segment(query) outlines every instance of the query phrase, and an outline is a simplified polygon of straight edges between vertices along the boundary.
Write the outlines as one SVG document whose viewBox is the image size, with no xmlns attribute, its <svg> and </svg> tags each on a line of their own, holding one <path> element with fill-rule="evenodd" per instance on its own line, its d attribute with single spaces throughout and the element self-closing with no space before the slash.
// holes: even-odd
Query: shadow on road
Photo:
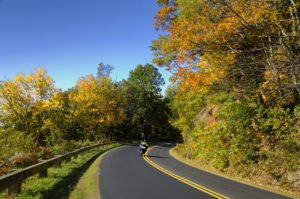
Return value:
<svg viewBox="0 0 300 199">
<path fill-rule="evenodd" d="M 152 158 L 163 158 L 168 159 L 168 157 L 159 156 L 153 155 L 147 155 L 147 157 Z"/>
</svg>

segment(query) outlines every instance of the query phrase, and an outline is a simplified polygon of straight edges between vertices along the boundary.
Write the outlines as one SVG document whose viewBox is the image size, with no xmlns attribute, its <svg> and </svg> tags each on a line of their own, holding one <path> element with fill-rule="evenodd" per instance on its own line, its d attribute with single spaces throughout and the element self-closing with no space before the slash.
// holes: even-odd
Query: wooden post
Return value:
<svg viewBox="0 0 300 199">
<path fill-rule="evenodd" d="M 47 177 L 47 169 L 43 169 L 45 170 L 41 170 L 39 173 L 39 178 L 42 178 Z"/>
<path fill-rule="evenodd" d="M 21 187 L 22 181 L 16 181 L 16 183 L 8 188 L 8 195 L 17 194 L 21 193 Z"/>
<path fill-rule="evenodd" d="M 66 162 L 70 162 L 71 160 L 71 158 L 69 157 L 65 159 Z"/>
<path fill-rule="evenodd" d="M 55 164 L 55 168 L 60 168 L 61 166 L 61 162 L 59 162 Z"/>
<path fill-rule="evenodd" d="M 8 188 L 8 195 L 17 194 L 21 193 L 21 191 L 22 179 L 18 178 L 16 179 L 14 184 Z M 13 169 L 11 170 L 7 173 L 12 173 L 16 171 L 17 171 L 17 169 Z"/>
</svg>

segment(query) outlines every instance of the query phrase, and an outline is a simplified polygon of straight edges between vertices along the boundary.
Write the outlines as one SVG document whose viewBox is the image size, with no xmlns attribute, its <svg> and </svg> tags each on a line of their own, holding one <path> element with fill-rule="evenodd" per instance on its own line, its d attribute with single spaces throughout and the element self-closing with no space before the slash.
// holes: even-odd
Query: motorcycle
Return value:
<svg viewBox="0 0 300 199">
<path fill-rule="evenodd" d="M 145 154 L 147 150 L 147 146 L 143 144 L 140 144 L 139 147 L 139 152 L 141 156 L 145 155 Z"/>
</svg>

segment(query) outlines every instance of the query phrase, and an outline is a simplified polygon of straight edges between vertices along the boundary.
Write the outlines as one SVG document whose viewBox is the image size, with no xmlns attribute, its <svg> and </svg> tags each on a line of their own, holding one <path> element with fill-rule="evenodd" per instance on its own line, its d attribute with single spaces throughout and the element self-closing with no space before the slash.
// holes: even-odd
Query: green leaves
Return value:
<svg viewBox="0 0 300 199">
<path fill-rule="evenodd" d="M 164 80 L 159 72 L 157 68 L 150 64 L 145 64 L 147 65 L 138 65 L 135 70 L 130 71 L 129 77 L 126 82 L 137 89 L 139 92 L 150 93 L 157 95 L 159 95 L 161 91 L 160 85 L 161 86 L 165 84 Z"/>
<path fill-rule="evenodd" d="M 137 139 L 144 138 L 156 140 L 156 139 L 160 139 L 177 138 L 178 134 L 170 124 L 169 122 L 170 110 L 165 101 L 160 94 L 161 90 L 160 86 L 164 85 L 164 81 L 162 77 L 157 68 L 150 64 L 143 65 L 138 65 L 135 70 L 130 71 L 128 79 L 124 83 L 124 90 L 122 107 L 127 116 L 127 123 L 126 127 L 132 130 L 133 136 Z"/>
</svg>

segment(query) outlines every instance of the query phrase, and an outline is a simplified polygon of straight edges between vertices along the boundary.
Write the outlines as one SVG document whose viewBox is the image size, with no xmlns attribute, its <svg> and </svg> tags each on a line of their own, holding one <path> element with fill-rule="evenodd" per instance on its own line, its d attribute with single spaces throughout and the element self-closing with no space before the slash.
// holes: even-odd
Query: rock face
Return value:
<svg viewBox="0 0 300 199">
<path fill-rule="evenodd" d="M 288 172 L 288 180 L 293 183 L 296 188 L 300 190 L 300 170 L 293 172 Z"/>
<path fill-rule="evenodd" d="M 205 122 L 206 124 L 212 121 L 212 120 L 216 120 L 216 118 L 214 114 L 220 109 L 220 105 L 209 105 L 207 106 L 202 109 L 201 110 L 195 117 L 194 124 L 196 125 L 198 122 L 199 121 Z"/>
</svg>

